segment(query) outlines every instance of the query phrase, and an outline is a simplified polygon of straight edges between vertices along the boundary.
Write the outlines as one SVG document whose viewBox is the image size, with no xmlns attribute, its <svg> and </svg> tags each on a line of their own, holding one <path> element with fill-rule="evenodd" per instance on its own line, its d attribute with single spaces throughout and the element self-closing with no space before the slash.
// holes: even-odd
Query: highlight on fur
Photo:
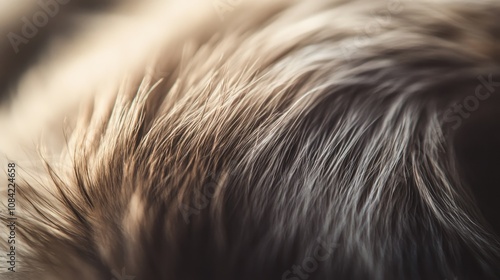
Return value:
<svg viewBox="0 0 500 280">
<path fill-rule="evenodd" d="M 115 279 L 121 276 L 140 280 L 159 279 L 500 279 L 500 251 L 496 218 L 478 200 L 477 191 L 488 186 L 468 163 L 465 151 L 474 127 L 490 119 L 490 127 L 498 127 L 498 112 L 483 103 L 456 127 L 449 109 L 475 94 L 480 85 L 482 91 L 495 88 L 500 77 L 499 3 L 492 1 L 400 1 L 379 1 L 286 1 L 265 9 L 242 4 L 246 9 L 232 11 L 222 22 L 210 22 L 208 32 L 195 27 L 188 36 L 164 43 L 165 50 L 154 62 L 156 73 L 131 69 L 131 75 L 114 90 L 99 90 L 77 115 L 75 124 L 66 126 L 65 147 L 58 162 L 46 161 L 46 167 L 17 180 L 18 207 L 19 271 L 14 274 L 1 272 L 2 279 Z M 390 13 L 374 32 L 358 29 L 360 22 L 373 22 L 378 10 Z M 480 102 L 499 105 L 495 96 Z"/>
</svg>

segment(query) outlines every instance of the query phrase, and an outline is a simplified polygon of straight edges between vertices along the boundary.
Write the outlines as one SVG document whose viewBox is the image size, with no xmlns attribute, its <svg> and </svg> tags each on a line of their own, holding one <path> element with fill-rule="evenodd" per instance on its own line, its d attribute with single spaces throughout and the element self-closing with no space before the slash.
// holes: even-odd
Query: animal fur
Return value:
<svg viewBox="0 0 500 280">
<path fill-rule="evenodd" d="M 495 212 L 478 202 L 476 191 L 485 188 L 492 196 L 497 181 L 485 182 L 464 155 L 479 124 L 490 123 L 489 129 L 499 129 L 496 96 L 481 102 L 479 110 L 459 119 L 449 109 L 474 94 L 483 79 L 490 80 L 492 89 L 500 79 L 500 3 L 493 1 L 315 1 L 241 3 L 220 18 L 211 6 L 184 9 L 179 17 L 191 22 L 174 35 L 157 26 L 159 15 L 139 21 L 155 35 L 144 40 L 137 57 L 123 56 L 128 74 L 111 80 L 121 82 L 116 86 L 101 87 L 89 66 L 79 66 L 80 79 L 88 82 L 75 102 L 62 99 L 51 123 L 37 124 L 49 132 L 36 134 L 41 143 L 59 159 L 45 159 L 46 168 L 21 168 L 17 186 L 18 206 L 19 272 L 2 272 L 1 279 L 115 279 L 117 271 L 138 280 L 161 279 L 427 279 L 500 279 L 500 251 Z M 28 75 L 17 78 L 19 95 L 42 84 Z M 86 54 L 104 48 L 96 38 Z M 52 69 L 70 69 L 61 58 Z M 151 57 L 144 49 L 153 46 L 162 48 Z M 43 70 L 44 63 L 32 65 L 34 73 Z M 118 65 L 110 64 L 112 74 L 121 73 Z M 146 35 L 126 33 L 130 41 Z M 17 125 L 29 125 L 35 113 Z M 75 114 L 75 104 L 89 99 Z M 1 149 L 7 154 L 12 144 L 6 142 Z M 34 135 L 16 137 L 18 144 Z M 26 148 L 31 161 L 38 158 Z M 62 138 L 46 136 L 63 132 Z M 56 83 L 64 79 L 54 74 Z"/>
</svg>

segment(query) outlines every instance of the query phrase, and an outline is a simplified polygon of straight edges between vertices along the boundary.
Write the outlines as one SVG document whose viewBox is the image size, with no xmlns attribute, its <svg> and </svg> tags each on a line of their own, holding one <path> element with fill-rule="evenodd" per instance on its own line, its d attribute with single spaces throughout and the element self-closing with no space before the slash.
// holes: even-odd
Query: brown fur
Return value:
<svg viewBox="0 0 500 280">
<path fill-rule="evenodd" d="M 497 279 L 500 275 L 500 252 L 493 210 L 477 202 L 478 192 L 499 182 L 492 179 L 481 181 L 477 169 L 468 165 L 466 149 L 474 144 L 468 132 L 477 124 L 489 124 L 491 129 L 499 128 L 495 112 L 496 96 L 483 100 L 477 110 L 460 119 L 453 106 L 474 94 L 483 79 L 500 80 L 499 4 L 486 1 L 471 5 L 467 2 L 375 1 L 287 1 L 272 3 L 242 3 L 220 18 L 211 6 L 194 11 L 186 7 L 183 16 L 196 15 L 195 22 L 164 36 L 157 28 L 139 49 L 161 46 L 157 56 L 139 52 L 119 63 L 130 73 L 118 86 L 105 86 L 90 78 L 99 88 L 71 102 L 62 101 L 63 111 L 53 116 L 68 115 L 63 138 L 44 138 L 49 150 L 59 155 L 58 163 L 49 159 L 45 169 L 23 173 L 18 185 L 20 257 L 19 279 L 112 279 L 119 272 L 144 280 L 149 279 Z M 75 116 L 72 103 L 91 98 Z M 145 29 L 160 21 L 154 16 L 141 20 Z M 121 76 L 119 66 L 112 65 L 105 77 Z M 151 61 L 153 71 L 146 71 L 145 61 Z M 39 85 L 31 80 L 21 85 Z M 499 151 L 492 143 L 491 152 Z"/>
</svg>

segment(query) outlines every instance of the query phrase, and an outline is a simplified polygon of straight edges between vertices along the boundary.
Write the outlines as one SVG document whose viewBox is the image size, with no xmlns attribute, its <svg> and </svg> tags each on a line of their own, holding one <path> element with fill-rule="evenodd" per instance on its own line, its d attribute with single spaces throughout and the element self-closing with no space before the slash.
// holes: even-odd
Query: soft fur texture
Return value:
<svg viewBox="0 0 500 280">
<path fill-rule="evenodd" d="M 84 103 L 76 116 L 65 102 L 64 142 L 40 139 L 61 150 L 59 160 L 47 160 L 46 169 L 33 170 L 18 180 L 20 271 L 1 274 L 4 279 L 114 279 L 119 271 L 138 280 L 161 279 L 427 279 L 500 279 L 500 252 L 495 211 L 477 202 L 476 190 L 483 189 L 492 197 L 496 181 L 483 181 L 464 155 L 470 146 L 471 131 L 479 124 L 498 118 L 496 96 L 482 101 L 478 110 L 459 120 L 449 109 L 474 94 L 482 79 L 500 81 L 500 3 L 493 1 L 303 1 L 260 4 L 240 3 L 220 19 L 210 5 L 178 36 L 168 37 L 158 26 L 152 32 L 166 40 L 147 41 L 163 48 L 156 57 L 144 52 L 140 57 L 154 62 L 150 72 L 140 63 L 128 66 L 129 75 L 115 88 L 86 89 L 94 101 Z M 490 121 L 489 129 L 498 130 L 497 122 Z M 186 8 L 184 19 L 195 13 Z"/>
</svg>

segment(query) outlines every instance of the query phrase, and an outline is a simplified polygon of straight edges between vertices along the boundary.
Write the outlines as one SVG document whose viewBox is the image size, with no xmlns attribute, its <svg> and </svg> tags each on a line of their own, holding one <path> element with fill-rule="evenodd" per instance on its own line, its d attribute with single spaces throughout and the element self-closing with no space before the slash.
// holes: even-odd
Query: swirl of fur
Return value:
<svg viewBox="0 0 500 280">
<path fill-rule="evenodd" d="M 497 236 L 481 212 L 464 175 L 454 146 L 459 133 L 453 129 L 446 113 L 451 105 L 474 93 L 480 76 L 500 81 L 499 3 L 491 1 L 466 5 L 467 1 L 401 1 L 370 34 L 356 28 L 359 22 L 375 20 L 372 12 L 387 9 L 384 1 L 302 1 L 281 3 L 263 11 L 257 8 L 236 11 L 221 24 L 212 22 L 207 32 L 191 32 L 191 40 L 170 41 L 166 51 L 155 62 L 161 74 L 134 74 L 115 91 L 104 92 L 105 102 L 101 100 L 79 112 L 77 125 L 70 130 L 62 160 L 66 167 L 55 167 L 49 162 L 45 171 L 37 172 L 18 186 L 23 211 L 19 218 L 24 270 L 18 273 L 20 279 L 112 279 L 123 268 L 137 280 L 166 279 L 500 279 L 500 249 Z M 294 272 L 308 257 L 317 255 L 319 245 L 325 255 L 310 274 Z"/>
</svg>

